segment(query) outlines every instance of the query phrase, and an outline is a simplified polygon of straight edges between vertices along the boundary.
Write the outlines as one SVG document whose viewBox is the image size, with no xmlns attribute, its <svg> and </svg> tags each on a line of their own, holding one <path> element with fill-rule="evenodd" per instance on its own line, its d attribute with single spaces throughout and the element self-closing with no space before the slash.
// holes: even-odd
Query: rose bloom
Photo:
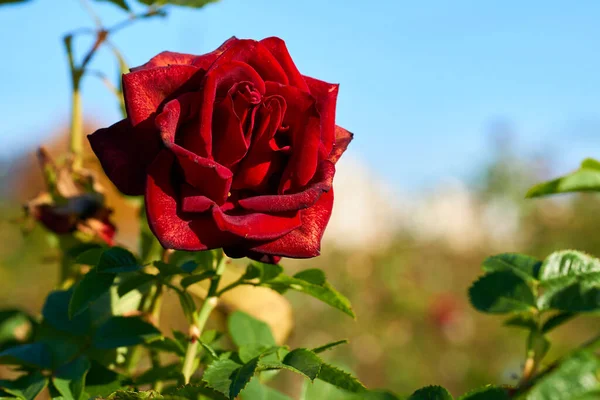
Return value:
<svg viewBox="0 0 600 400">
<path fill-rule="evenodd" d="M 153 232 L 165 248 L 192 251 L 221 248 L 232 257 L 246 256 L 274 263 L 281 257 L 307 258 L 319 255 L 322 236 L 331 214 L 333 203 L 332 183 L 336 163 L 352 139 L 352 134 L 334 124 L 338 86 L 300 74 L 281 39 L 272 37 L 259 41 L 231 38 L 215 51 L 200 56 L 168 52 L 161 53 L 122 77 L 127 118 L 108 128 L 100 129 L 88 138 L 106 173 L 119 190 L 128 195 L 144 195 L 148 221 Z"/>
</svg>

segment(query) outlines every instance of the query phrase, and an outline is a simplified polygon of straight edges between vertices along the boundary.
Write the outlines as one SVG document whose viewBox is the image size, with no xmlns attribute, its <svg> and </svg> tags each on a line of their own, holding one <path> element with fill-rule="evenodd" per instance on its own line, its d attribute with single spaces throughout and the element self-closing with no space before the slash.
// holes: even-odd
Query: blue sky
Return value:
<svg viewBox="0 0 600 400">
<path fill-rule="evenodd" d="M 200 10 L 170 7 L 168 18 L 148 20 L 134 25 L 114 36 L 114 42 L 125 54 L 130 66 L 140 65 L 162 50 L 201 53 L 212 50 L 231 35 L 257 39 L 274 35 L 285 39 L 301 73 L 341 84 L 337 123 L 356 133 L 351 152 L 400 189 L 429 187 L 448 177 L 465 177 L 490 157 L 489 125 L 500 119 L 512 122 L 520 152 L 551 155 L 557 171 L 572 169 L 583 156 L 598 156 L 600 124 L 600 53 L 596 45 L 600 34 L 600 2 L 589 0 L 570 2 L 547 0 L 468 1 L 332 0 L 225 0 Z M 26 5 L 0 7 L 0 116 L 2 120 L 0 158 L 26 151 L 43 142 L 56 125 L 68 120 L 69 81 L 61 38 L 66 31 L 93 24 L 77 0 L 33 0 Z M 107 125 L 120 118 L 113 98 L 100 82 L 91 77 L 83 83 L 85 113 Z M 92 2 L 108 27 L 126 16 L 112 4 Z M 116 64 L 108 51 L 102 51 L 92 66 L 116 77 Z M 83 38 L 77 47 L 81 52 L 90 44 Z"/>
</svg>

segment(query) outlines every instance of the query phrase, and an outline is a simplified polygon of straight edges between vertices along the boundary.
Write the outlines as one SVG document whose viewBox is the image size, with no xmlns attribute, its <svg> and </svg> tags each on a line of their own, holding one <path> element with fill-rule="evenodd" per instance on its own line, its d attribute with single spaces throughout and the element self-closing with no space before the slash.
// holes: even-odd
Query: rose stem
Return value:
<svg viewBox="0 0 600 400">
<path fill-rule="evenodd" d="M 216 307 L 218 303 L 218 287 L 223 273 L 225 269 L 226 257 L 223 255 L 216 268 L 214 277 L 212 278 L 206 298 L 194 319 L 195 323 L 190 328 L 190 339 L 184 360 L 182 371 L 185 384 L 188 384 L 193 373 L 195 361 L 198 350 L 201 335 L 211 313 Z"/>
</svg>

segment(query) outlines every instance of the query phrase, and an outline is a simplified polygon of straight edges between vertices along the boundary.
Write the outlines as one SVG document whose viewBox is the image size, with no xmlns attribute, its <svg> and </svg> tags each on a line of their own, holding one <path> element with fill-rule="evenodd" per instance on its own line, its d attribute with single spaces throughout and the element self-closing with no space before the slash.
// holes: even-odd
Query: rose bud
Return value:
<svg viewBox="0 0 600 400">
<path fill-rule="evenodd" d="M 210 54 L 198 55 L 164 52 L 122 77 L 127 118 L 108 128 L 100 129 L 88 138 L 106 173 L 119 190 L 128 195 L 144 195 L 147 219 L 152 230 L 164 248 L 193 251 L 222 248 L 233 257 L 247 256 L 267 262 L 277 262 L 279 257 L 309 258 L 319 255 L 322 236 L 331 214 L 333 203 L 332 185 L 336 163 L 352 139 L 352 134 L 335 124 L 336 103 L 338 86 L 300 74 L 281 39 L 273 37 L 259 41 L 231 39 Z"/>
<path fill-rule="evenodd" d="M 95 181 L 91 172 L 84 170 L 74 172 L 69 163 L 59 166 L 54 163 L 46 151 L 42 148 L 37 152 L 47 186 L 47 190 L 28 202 L 24 207 L 26 214 L 38 221 L 47 229 L 59 235 L 80 232 L 93 238 L 97 238 L 112 246 L 116 229 L 109 218 L 112 211 L 104 206 L 104 197 L 101 193 L 101 188 Z"/>
</svg>

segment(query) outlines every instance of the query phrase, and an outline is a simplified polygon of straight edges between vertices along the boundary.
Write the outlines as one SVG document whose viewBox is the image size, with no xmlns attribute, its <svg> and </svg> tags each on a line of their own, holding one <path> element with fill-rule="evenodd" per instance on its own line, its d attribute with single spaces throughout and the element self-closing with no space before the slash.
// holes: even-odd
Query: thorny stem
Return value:
<svg viewBox="0 0 600 400">
<path fill-rule="evenodd" d="M 215 276 L 212 278 L 206 298 L 196 315 L 194 324 L 190 326 L 190 339 L 184 360 L 182 371 L 184 378 L 184 383 L 188 384 L 195 370 L 197 353 L 200 342 L 200 338 L 211 313 L 217 306 L 220 293 L 218 291 L 220 280 L 225 269 L 226 257 L 223 256 L 216 267 L 215 272 Z"/>
<path fill-rule="evenodd" d="M 552 363 L 539 373 L 526 381 L 522 381 L 518 386 L 510 391 L 510 397 L 515 398 L 531 389 L 537 382 L 553 371 L 566 359 L 573 355 L 573 353 L 584 350 L 593 351 L 600 349 L 600 333 L 598 335 L 592 338 L 565 356 Z"/>
</svg>

